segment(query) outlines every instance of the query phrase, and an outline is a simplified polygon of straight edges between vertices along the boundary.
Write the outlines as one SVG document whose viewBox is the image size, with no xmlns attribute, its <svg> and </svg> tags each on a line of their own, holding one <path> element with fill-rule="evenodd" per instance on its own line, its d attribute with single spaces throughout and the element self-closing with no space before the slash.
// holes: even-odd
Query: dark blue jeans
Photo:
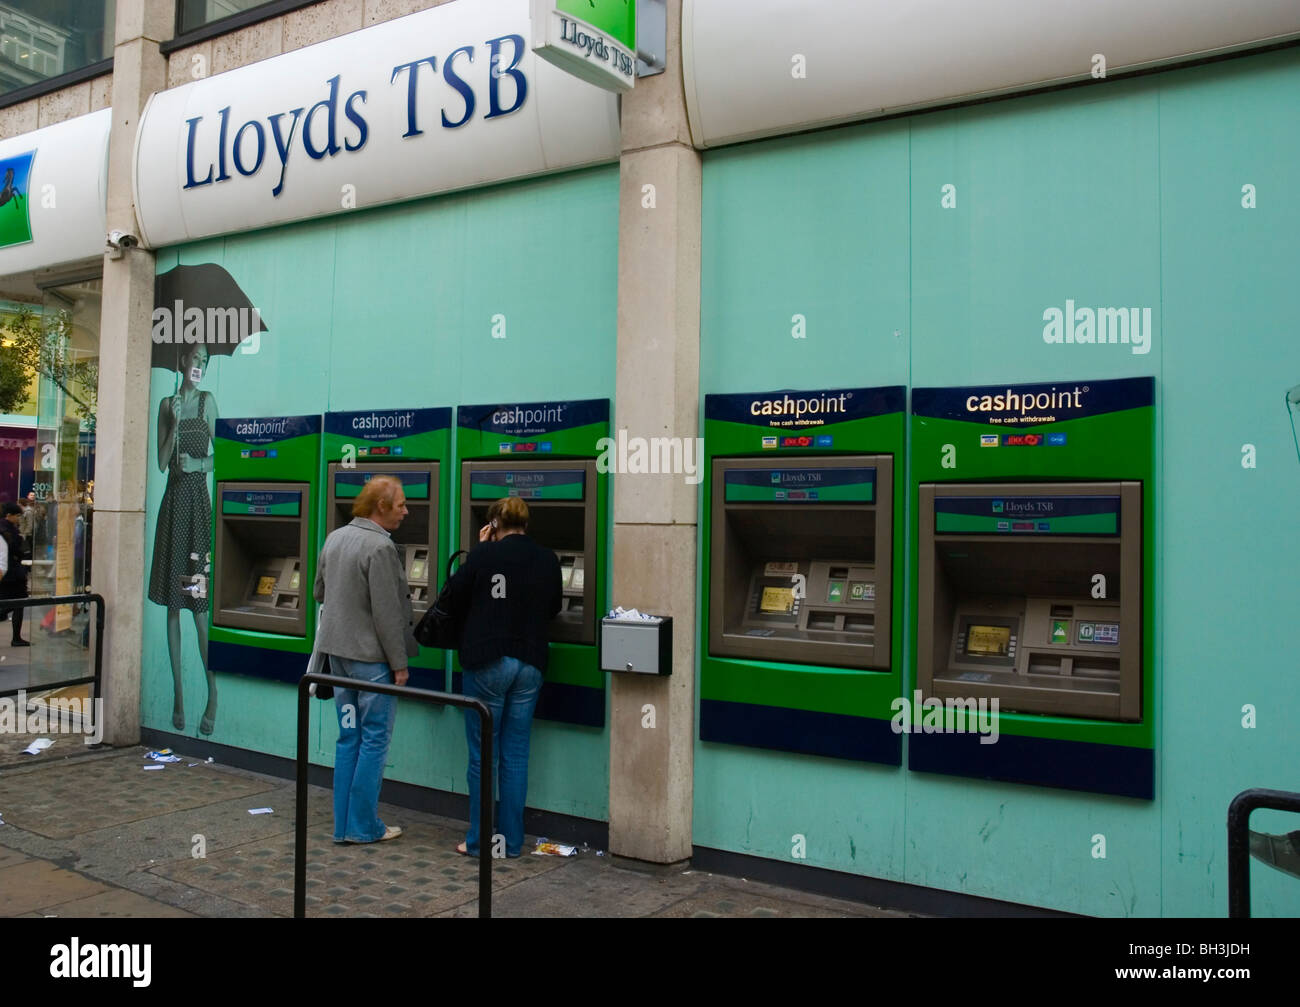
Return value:
<svg viewBox="0 0 1300 1007">
<path fill-rule="evenodd" d="M 396 698 L 364 690 L 335 689 L 335 698 L 340 727 L 336 750 L 334 773 L 334 842 L 372 843 L 384 836 L 386 827 L 378 816 L 377 807 L 396 710 Z M 393 677 L 388 664 L 361 662 L 330 655 L 330 673 L 369 682 L 393 683 Z"/>
<path fill-rule="evenodd" d="M 482 700 L 491 710 L 493 718 L 493 772 L 498 781 L 497 826 L 505 841 L 505 852 L 508 857 L 519 857 L 524 837 L 523 818 L 526 796 L 531 724 L 542 682 L 542 674 L 538 669 L 515 658 L 505 657 L 478 669 L 466 669 L 464 675 L 464 695 Z M 469 788 L 470 818 L 466 842 L 468 854 L 477 856 L 480 848 L 479 828 L 481 807 L 480 788 L 481 726 L 478 713 L 467 709 L 465 716 L 469 759 L 467 777 Z"/>
</svg>

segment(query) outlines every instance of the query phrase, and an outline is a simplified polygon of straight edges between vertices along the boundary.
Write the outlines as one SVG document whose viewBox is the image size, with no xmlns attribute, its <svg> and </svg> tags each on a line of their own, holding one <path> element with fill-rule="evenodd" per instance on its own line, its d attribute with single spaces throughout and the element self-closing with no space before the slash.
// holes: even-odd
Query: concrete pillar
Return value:
<svg viewBox="0 0 1300 1007">
<path fill-rule="evenodd" d="M 144 568 L 144 519 L 149 425 L 150 329 L 154 282 L 154 255 L 136 247 L 115 260 L 105 256 L 101 321 L 92 589 L 106 598 L 106 622 L 104 655 L 105 741 L 116 746 L 139 742 L 143 594 L 148 575 Z M 172 35 L 175 12 L 174 0 L 118 0 L 112 90 L 113 120 L 109 144 L 107 228 L 139 235 L 132 186 L 132 158 L 139 113 L 151 93 L 165 88 L 166 63 L 157 46 Z"/>
<path fill-rule="evenodd" d="M 691 446 L 682 456 L 700 465 L 693 440 L 698 436 L 701 161 L 690 142 L 682 87 L 680 53 L 681 0 L 668 0 L 668 67 L 664 74 L 638 80 L 631 94 L 623 97 L 618 289 L 617 373 L 615 427 L 633 438 L 680 438 Z M 616 674 L 611 676 L 610 850 L 617 855 L 655 863 L 672 863 L 690 858 L 692 843 L 697 518 L 698 470 L 695 478 L 684 474 L 616 474 L 614 480 L 613 602 L 674 618 L 673 675 L 664 679 Z"/>
</svg>

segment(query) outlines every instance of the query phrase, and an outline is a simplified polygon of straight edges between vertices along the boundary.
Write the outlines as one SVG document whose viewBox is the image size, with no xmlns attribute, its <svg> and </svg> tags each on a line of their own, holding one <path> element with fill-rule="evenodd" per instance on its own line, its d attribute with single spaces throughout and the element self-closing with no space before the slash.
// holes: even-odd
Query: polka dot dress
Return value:
<svg viewBox="0 0 1300 1007">
<path fill-rule="evenodd" d="M 200 395 L 198 416 L 179 420 L 174 449 L 168 471 L 168 480 L 158 515 L 148 597 L 151 601 L 171 609 L 189 609 L 195 612 L 206 612 L 208 608 L 207 588 L 209 572 L 210 532 L 212 513 L 205 472 L 182 472 L 181 454 L 203 459 L 209 455 L 209 427 L 203 412 L 207 395 Z"/>
</svg>

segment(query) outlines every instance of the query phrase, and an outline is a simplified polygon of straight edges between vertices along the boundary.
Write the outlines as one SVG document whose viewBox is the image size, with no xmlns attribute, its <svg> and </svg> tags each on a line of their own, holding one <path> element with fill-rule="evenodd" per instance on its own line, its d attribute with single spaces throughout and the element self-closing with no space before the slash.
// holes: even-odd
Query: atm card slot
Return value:
<svg viewBox="0 0 1300 1007">
<path fill-rule="evenodd" d="M 834 613 L 814 611 L 808 613 L 807 630 L 834 631 L 838 628 L 837 624 L 840 619 Z"/>
<path fill-rule="evenodd" d="M 850 614 L 845 616 L 843 631 L 847 633 L 874 633 L 874 615 L 866 615 Z"/>
<path fill-rule="evenodd" d="M 1074 659 L 1073 673 L 1075 677 L 1091 678 L 1118 681 L 1120 677 L 1119 661 L 1115 658 L 1091 657 L 1078 657 Z"/>
<path fill-rule="evenodd" d="M 1058 676 L 1066 672 L 1066 663 L 1068 659 L 1059 655 L 1035 653 L 1029 653 L 1028 674 L 1033 675 L 1053 675 Z"/>
</svg>

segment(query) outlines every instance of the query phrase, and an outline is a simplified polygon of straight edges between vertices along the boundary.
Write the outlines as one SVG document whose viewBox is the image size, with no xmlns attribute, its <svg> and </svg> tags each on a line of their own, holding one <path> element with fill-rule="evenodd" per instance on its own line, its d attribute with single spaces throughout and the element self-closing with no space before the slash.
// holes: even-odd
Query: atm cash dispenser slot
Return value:
<svg viewBox="0 0 1300 1007">
<path fill-rule="evenodd" d="M 1098 484 L 922 485 L 920 491 L 918 686 L 938 697 L 998 697 L 1001 710 L 1133 721 L 1141 716 L 1141 485 L 1134 482 Z"/>
<path fill-rule="evenodd" d="M 218 484 L 218 526 L 214 559 L 216 575 L 213 590 L 215 597 L 213 620 L 215 625 L 293 635 L 305 634 L 305 593 L 311 586 L 303 583 L 310 491 L 306 483 L 277 483 L 255 484 L 224 482 Z"/>
<path fill-rule="evenodd" d="M 405 573 L 414 615 L 418 615 L 426 610 L 436 592 L 437 571 L 432 559 L 438 536 L 439 462 L 372 463 L 347 467 L 337 461 L 328 465 L 327 533 L 352 521 L 352 503 L 370 479 L 380 475 L 392 476 L 401 480 L 408 513 L 401 525 L 390 533 Z"/>
<path fill-rule="evenodd" d="M 466 461 L 462 463 L 461 548 L 469 550 L 478 543 L 478 531 L 486 522 L 487 511 L 495 500 L 516 495 L 528 504 L 530 515 L 528 536 L 540 545 L 552 549 L 561 563 L 562 608 L 551 624 L 551 641 L 591 644 L 596 643 L 597 609 L 593 571 L 596 560 L 597 517 L 594 460 L 571 459 L 550 461 Z"/>
<path fill-rule="evenodd" d="M 892 526 L 892 456 L 849 457 L 791 459 L 788 465 L 762 465 L 759 459 L 715 459 L 712 486 L 710 654 L 719 655 L 855 668 L 889 668 L 890 658 L 890 585 Z"/>
</svg>

